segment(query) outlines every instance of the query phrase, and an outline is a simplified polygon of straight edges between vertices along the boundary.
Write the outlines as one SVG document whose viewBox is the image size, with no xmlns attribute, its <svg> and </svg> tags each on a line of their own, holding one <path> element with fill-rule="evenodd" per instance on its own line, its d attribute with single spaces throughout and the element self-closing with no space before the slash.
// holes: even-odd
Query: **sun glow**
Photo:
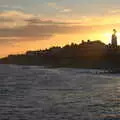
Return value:
<svg viewBox="0 0 120 120">
<path fill-rule="evenodd" d="M 105 33 L 104 36 L 108 38 L 111 43 L 111 41 L 112 33 Z M 117 32 L 116 34 L 117 36 L 118 43 L 120 46 L 120 32 Z"/>
</svg>

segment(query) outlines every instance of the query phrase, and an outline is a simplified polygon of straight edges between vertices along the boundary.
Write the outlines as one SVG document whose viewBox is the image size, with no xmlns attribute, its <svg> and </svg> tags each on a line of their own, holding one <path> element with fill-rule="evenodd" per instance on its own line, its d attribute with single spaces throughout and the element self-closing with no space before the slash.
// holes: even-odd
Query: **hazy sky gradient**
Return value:
<svg viewBox="0 0 120 120">
<path fill-rule="evenodd" d="M 111 33 L 113 28 L 116 28 L 119 32 L 120 26 L 120 0 L 2 0 L 4 1 L 0 1 L 0 49 L 1 47 L 0 57 L 2 57 L 8 55 L 8 54 L 21 53 L 25 52 L 27 50 L 31 50 L 42 49 L 50 47 L 54 45 L 58 45 L 62 46 L 68 43 L 70 44 L 71 42 L 80 43 L 82 39 L 86 39 L 84 40 L 90 39 L 92 40 L 99 39 L 106 43 L 110 42 Z"/>
</svg>

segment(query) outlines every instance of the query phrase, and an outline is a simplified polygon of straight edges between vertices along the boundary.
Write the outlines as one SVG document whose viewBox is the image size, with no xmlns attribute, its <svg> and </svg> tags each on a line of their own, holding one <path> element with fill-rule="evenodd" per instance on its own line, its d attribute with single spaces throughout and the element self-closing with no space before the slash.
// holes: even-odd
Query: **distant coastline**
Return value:
<svg viewBox="0 0 120 120">
<path fill-rule="evenodd" d="M 53 67 L 63 67 L 78 68 L 82 68 L 101 69 L 107 69 L 116 68 L 120 68 L 120 46 L 114 46 L 110 44 L 108 45 L 105 44 L 99 40 L 93 41 L 88 40 L 87 42 L 83 41 L 79 44 L 76 44 L 72 43 L 71 45 L 67 45 L 63 47 L 53 47 L 45 50 L 33 51 L 28 51 L 24 54 L 18 55 L 10 55 L 7 57 L 0 59 L 0 63 L 3 64 L 8 64 L 27 65 L 35 65 Z"/>
</svg>

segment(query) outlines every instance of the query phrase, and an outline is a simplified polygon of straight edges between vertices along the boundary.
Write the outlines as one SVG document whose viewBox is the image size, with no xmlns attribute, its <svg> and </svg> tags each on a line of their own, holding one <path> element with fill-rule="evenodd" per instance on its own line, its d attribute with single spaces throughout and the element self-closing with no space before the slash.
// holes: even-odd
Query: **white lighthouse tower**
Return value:
<svg viewBox="0 0 120 120">
<path fill-rule="evenodd" d="M 116 29 L 113 29 L 112 40 L 111 39 L 112 47 L 117 47 L 117 37 L 116 33 L 117 33 Z"/>
</svg>

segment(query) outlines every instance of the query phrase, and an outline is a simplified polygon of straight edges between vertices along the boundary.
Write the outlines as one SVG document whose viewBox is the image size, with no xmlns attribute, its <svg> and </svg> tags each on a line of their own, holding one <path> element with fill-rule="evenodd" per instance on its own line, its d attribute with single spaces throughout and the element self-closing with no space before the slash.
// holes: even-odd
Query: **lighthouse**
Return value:
<svg viewBox="0 0 120 120">
<path fill-rule="evenodd" d="M 117 47 L 117 37 L 116 33 L 117 33 L 116 29 L 113 29 L 112 40 L 111 39 L 112 47 Z"/>
</svg>

